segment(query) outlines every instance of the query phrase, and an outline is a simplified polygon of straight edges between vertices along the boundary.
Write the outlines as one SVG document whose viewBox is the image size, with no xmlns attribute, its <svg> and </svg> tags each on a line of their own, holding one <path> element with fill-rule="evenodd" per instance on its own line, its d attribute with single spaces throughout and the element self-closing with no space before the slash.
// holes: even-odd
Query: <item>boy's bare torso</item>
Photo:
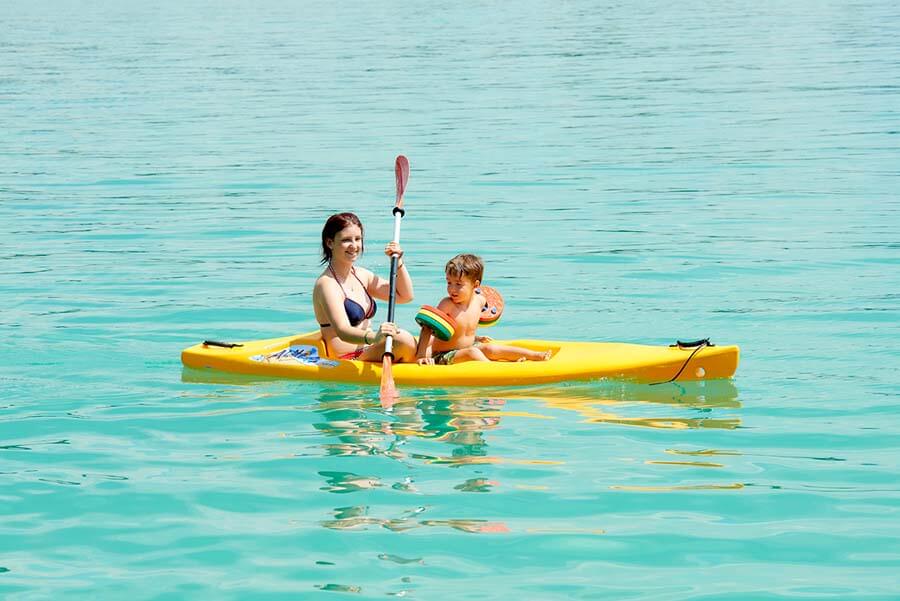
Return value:
<svg viewBox="0 0 900 601">
<path fill-rule="evenodd" d="M 434 338 L 432 342 L 432 352 L 443 352 L 456 349 L 468 348 L 475 343 L 478 324 L 485 301 L 483 295 L 473 294 L 465 307 L 453 302 L 448 296 L 441 300 L 437 308 L 446 313 L 456 321 L 455 335 L 449 341 L 444 341 Z"/>
</svg>

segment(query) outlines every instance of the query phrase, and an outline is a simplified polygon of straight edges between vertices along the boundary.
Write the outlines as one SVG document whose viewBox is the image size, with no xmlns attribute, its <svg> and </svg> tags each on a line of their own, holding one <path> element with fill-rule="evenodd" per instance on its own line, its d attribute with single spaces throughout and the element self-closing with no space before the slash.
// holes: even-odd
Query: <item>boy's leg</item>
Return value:
<svg viewBox="0 0 900 601">
<path fill-rule="evenodd" d="M 547 352 L 541 351 L 534 351 L 519 347 L 489 343 L 480 345 L 480 349 L 490 360 L 503 361 L 516 361 L 520 360 L 541 361 L 549 359 Z"/>
<path fill-rule="evenodd" d="M 453 356 L 451 364 L 473 361 L 480 361 L 484 362 L 490 360 L 482 351 L 480 347 L 470 347 L 457 350 Z"/>
</svg>

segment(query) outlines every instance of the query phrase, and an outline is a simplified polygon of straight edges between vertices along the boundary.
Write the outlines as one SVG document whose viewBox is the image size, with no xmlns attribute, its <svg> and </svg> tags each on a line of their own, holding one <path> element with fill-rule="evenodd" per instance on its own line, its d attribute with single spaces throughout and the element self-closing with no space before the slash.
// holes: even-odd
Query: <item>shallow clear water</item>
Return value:
<svg viewBox="0 0 900 601">
<path fill-rule="evenodd" d="M 900 285 L 900 8 L 888 1 L 762 3 L 559 3 L 357 4 L 347 7 L 311 4 L 13 2 L 0 4 L 0 595 L 5 598 L 210 599 L 355 598 L 566 599 L 897 599 L 900 486 L 898 480 Z M 369 238 L 368 266 L 387 272 L 378 250 L 390 235 L 394 156 L 402 152 L 413 164 L 402 235 L 420 304 L 440 298 L 443 262 L 461 250 L 484 255 L 487 279 L 507 296 L 507 312 L 493 336 L 657 343 L 700 337 L 742 345 L 742 363 L 734 381 L 652 387 L 603 382 L 525 389 L 403 389 L 403 402 L 386 414 L 371 388 L 249 379 L 181 370 L 179 351 L 200 340 L 267 338 L 314 328 L 309 306 L 319 228 L 329 213 L 352 208 L 363 217 Z M 410 326 L 415 307 L 403 306 L 397 319 Z"/>
</svg>

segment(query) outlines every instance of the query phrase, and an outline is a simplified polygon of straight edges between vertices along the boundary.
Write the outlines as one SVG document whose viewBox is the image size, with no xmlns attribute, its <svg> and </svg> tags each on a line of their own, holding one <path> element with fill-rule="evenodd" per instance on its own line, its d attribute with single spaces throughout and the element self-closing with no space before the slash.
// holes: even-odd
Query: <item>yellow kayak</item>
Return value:
<svg viewBox="0 0 900 601">
<path fill-rule="evenodd" d="M 645 383 L 710 380 L 733 377 L 739 361 L 739 348 L 735 346 L 657 346 L 622 343 L 527 340 L 497 340 L 502 343 L 541 351 L 551 350 L 552 356 L 548 361 L 504 362 L 467 362 L 454 365 L 421 366 L 416 364 L 393 364 L 393 380 L 400 385 L 427 386 L 493 386 L 524 385 L 605 378 L 622 379 Z M 350 360 L 326 359 L 319 331 L 310 333 L 234 344 L 206 341 L 182 351 L 182 362 L 186 367 L 269 377 L 356 383 L 378 385 L 381 379 L 382 364 Z"/>
</svg>

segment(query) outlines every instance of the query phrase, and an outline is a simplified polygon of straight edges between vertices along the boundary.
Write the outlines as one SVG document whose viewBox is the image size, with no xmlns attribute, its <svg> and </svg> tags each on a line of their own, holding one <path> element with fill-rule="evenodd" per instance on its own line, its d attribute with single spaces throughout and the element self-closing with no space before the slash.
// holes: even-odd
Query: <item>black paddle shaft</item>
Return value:
<svg viewBox="0 0 900 601">
<path fill-rule="evenodd" d="M 398 256 L 392 256 L 391 261 L 389 279 L 389 299 L 387 319 L 388 322 L 393 322 L 394 318 L 394 312 L 396 301 L 395 302 L 396 292 L 396 280 L 398 268 L 399 258 Z"/>
<path fill-rule="evenodd" d="M 389 296 L 387 321 L 393 323 L 394 319 L 394 312 L 396 301 L 396 281 L 399 261 L 400 257 L 392 254 L 389 277 Z M 394 207 L 393 212 L 395 219 L 395 236 L 394 241 L 398 243 L 399 233 L 399 224 L 406 212 L 400 207 Z M 385 355 L 394 356 L 392 350 L 392 339 L 386 346 L 386 350 Z"/>
</svg>

